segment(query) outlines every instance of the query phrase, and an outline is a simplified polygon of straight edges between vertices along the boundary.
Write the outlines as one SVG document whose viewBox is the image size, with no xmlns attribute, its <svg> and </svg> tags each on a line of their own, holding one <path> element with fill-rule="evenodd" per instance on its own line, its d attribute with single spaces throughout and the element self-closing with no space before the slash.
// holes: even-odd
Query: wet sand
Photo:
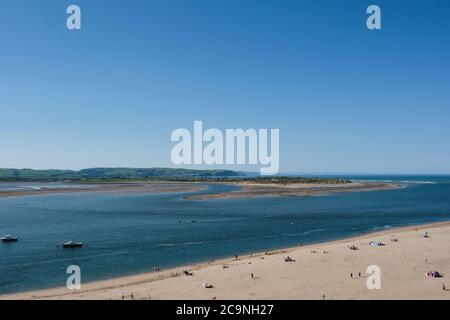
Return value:
<svg viewBox="0 0 450 320">
<path fill-rule="evenodd" d="M 151 182 L 113 183 L 79 184 L 68 184 L 63 188 L 56 188 L 48 187 L 32 190 L 10 191 L 4 191 L 0 192 L 0 198 L 36 195 L 55 194 L 87 192 L 101 192 L 108 193 L 112 192 L 137 193 L 194 192 L 200 191 L 205 189 L 207 184 L 221 184 L 238 186 L 240 189 L 222 193 L 210 194 L 196 194 L 185 196 L 184 199 L 197 200 L 220 199 L 232 199 L 262 197 L 300 197 L 338 193 L 390 190 L 400 188 L 401 185 L 391 183 L 375 182 L 358 182 L 335 184 L 300 183 L 278 184 L 261 184 L 250 182 L 228 183 L 230 182 L 175 182 L 153 181 Z"/>
<path fill-rule="evenodd" d="M 229 184 L 239 186 L 239 190 L 237 190 L 221 193 L 214 194 L 192 195 L 187 196 L 184 198 L 193 200 L 222 199 L 231 199 L 263 197 L 303 197 L 338 193 L 375 191 L 390 190 L 401 188 L 401 185 L 392 183 L 376 182 L 356 182 L 337 184 L 298 183 L 280 184 L 266 184 L 247 182 L 241 182 L 239 183 L 227 183 Z"/>
<path fill-rule="evenodd" d="M 38 195 L 71 193 L 90 192 L 100 192 L 108 193 L 112 192 L 137 193 L 158 193 L 181 192 L 195 192 L 203 190 L 205 187 L 197 183 L 175 182 L 143 182 L 141 183 L 138 182 L 134 183 L 109 183 L 87 184 L 73 184 L 72 188 L 69 183 L 63 188 L 55 188 L 49 187 L 33 190 L 9 191 L 4 191 L 0 192 L 0 198 L 9 197 L 14 197 Z"/>
</svg>

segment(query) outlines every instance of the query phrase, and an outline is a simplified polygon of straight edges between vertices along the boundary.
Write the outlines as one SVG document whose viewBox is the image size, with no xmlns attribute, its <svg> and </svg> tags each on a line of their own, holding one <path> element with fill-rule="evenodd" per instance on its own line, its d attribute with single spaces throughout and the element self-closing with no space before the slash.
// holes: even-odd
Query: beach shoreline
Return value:
<svg viewBox="0 0 450 320">
<path fill-rule="evenodd" d="M 292 247 L 233 258 L 228 258 L 167 269 L 160 272 L 150 272 L 81 284 L 83 289 L 71 291 L 64 287 L 0 295 L 0 299 L 84 299 L 88 300 L 131 299 L 187 299 L 191 300 L 204 299 L 320 299 L 324 298 L 331 299 L 450 299 L 450 293 L 439 288 L 450 274 L 450 221 L 446 221 L 384 230 L 333 241 Z M 367 276 L 365 272 L 367 267 L 373 264 L 379 264 L 384 277 L 382 290 L 368 290 L 365 285 Z M 424 273 L 431 270 L 438 270 L 444 274 L 443 279 L 429 279 Z M 374 248 L 367 244 L 373 240 L 385 242 L 385 246 Z M 282 260 L 287 256 L 292 257 L 296 262 L 286 262 Z M 208 289 L 203 287 L 203 283 L 211 283 L 214 288 Z M 429 239 L 421 238 L 425 231 L 432 235 Z M 349 250 L 349 245 L 356 245 L 360 250 Z M 193 276 L 186 276 L 182 271 L 188 271 Z M 395 237 L 399 242 L 389 241 Z M 397 263 L 401 257 L 402 266 Z"/>
<path fill-rule="evenodd" d="M 8 191 L 0 191 L 0 198 L 27 196 L 78 193 L 115 193 L 119 192 L 148 193 L 166 193 L 197 192 L 205 190 L 207 184 L 216 185 L 214 184 L 234 186 L 239 188 L 236 190 L 217 193 L 195 194 L 184 196 L 183 199 L 192 200 L 233 199 L 237 199 L 277 197 L 303 197 L 319 195 L 327 195 L 339 193 L 356 192 L 364 192 L 390 190 L 394 190 L 403 187 L 399 184 L 382 182 L 355 182 L 339 184 L 313 183 L 295 183 L 279 184 L 273 183 L 265 184 L 250 182 L 219 182 L 215 181 L 195 182 L 169 181 L 153 181 L 149 182 L 97 183 L 78 183 L 69 183 L 63 188 L 56 188 L 48 187 L 30 190 Z"/>
<path fill-rule="evenodd" d="M 336 194 L 341 193 L 382 191 L 393 190 L 401 188 L 402 184 L 379 182 L 363 182 L 355 181 L 350 183 L 335 184 L 317 183 L 299 183 L 277 184 L 273 183 L 269 184 L 250 182 L 235 182 L 226 184 L 240 187 L 236 190 L 211 194 L 194 194 L 183 197 L 184 199 L 193 200 L 233 199 L 267 198 L 272 197 L 304 197 Z"/>
<path fill-rule="evenodd" d="M 78 183 L 67 183 L 67 186 L 63 188 L 56 188 L 48 187 L 31 190 L 7 191 L 0 191 L 0 198 L 5 198 L 27 196 L 34 196 L 60 194 L 83 193 L 116 193 L 120 192 L 127 193 L 131 192 L 135 194 L 140 193 L 171 193 L 194 192 L 202 191 L 206 188 L 198 183 L 184 182 L 173 182 L 158 181 L 154 182 L 144 182 L 102 183 Z"/>
</svg>

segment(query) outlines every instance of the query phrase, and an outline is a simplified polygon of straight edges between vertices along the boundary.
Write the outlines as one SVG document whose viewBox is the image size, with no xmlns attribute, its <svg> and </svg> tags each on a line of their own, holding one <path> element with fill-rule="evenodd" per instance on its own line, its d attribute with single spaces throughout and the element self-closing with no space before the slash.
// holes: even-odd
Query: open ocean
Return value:
<svg viewBox="0 0 450 320">
<path fill-rule="evenodd" d="M 344 176 L 355 180 L 376 180 L 400 182 L 406 186 L 397 190 L 351 193 L 301 198 L 278 198 L 234 200 L 184 200 L 180 198 L 187 193 L 152 194 L 98 193 L 80 193 L 0 198 L 0 235 L 11 234 L 20 238 L 17 243 L 0 243 L 0 294 L 65 285 L 67 277 L 66 270 L 69 265 L 80 265 L 83 282 L 152 271 L 154 266 L 166 268 L 229 256 L 291 246 L 307 242 L 319 242 L 338 239 L 387 228 L 450 220 L 450 176 Z M 0 183 L 0 191 L 42 188 L 45 184 L 31 183 Z M 75 250 L 64 250 L 57 246 L 69 240 L 81 241 L 85 246 Z M 213 185 L 203 192 L 221 192 L 235 187 L 221 185 Z"/>
</svg>

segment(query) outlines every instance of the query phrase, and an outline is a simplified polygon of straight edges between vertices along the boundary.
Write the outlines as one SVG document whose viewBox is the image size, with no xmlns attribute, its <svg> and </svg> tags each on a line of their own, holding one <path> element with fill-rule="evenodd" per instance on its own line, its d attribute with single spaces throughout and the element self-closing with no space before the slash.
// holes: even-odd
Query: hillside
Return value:
<svg viewBox="0 0 450 320">
<path fill-rule="evenodd" d="M 132 179 L 136 180 L 141 179 L 145 180 L 152 179 L 185 179 L 208 178 L 233 177 L 241 176 L 242 174 L 235 171 L 227 170 L 196 170 L 182 169 L 160 168 L 91 168 L 77 171 L 69 170 L 44 170 L 22 169 L 0 169 L 0 180 L 5 181 L 54 181 L 69 180 L 73 181 L 88 180 L 97 180 Z"/>
</svg>

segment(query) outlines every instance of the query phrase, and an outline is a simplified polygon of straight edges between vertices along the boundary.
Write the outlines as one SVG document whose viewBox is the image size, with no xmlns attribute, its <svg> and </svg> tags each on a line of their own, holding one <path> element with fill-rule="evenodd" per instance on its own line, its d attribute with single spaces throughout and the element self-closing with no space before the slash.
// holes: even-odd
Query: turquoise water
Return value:
<svg viewBox="0 0 450 320">
<path fill-rule="evenodd" d="M 60 286 L 64 286 L 67 277 L 66 268 L 73 264 L 81 266 L 83 282 L 150 271 L 156 266 L 164 268 L 234 255 L 296 245 L 300 242 L 316 242 L 341 238 L 386 228 L 429 222 L 450 220 L 450 177 L 417 176 L 373 177 L 357 176 L 352 179 L 395 181 L 404 183 L 406 187 L 398 190 L 342 194 L 305 198 L 273 198 L 261 199 L 193 201 L 181 199 L 184 193 L 166 194 L 81 193 L 5 198 L 0 198 L 0 234 L 13 234 L 21 239 L 16 243 L 0 243 L 0 293 L 8 293 L 32 289 Z M 81 241 L 86 245 L 78 250 L 64 250 L 57 246 L 69 240 Z M 212 185 L 205 192 L 221 192 L 234 187 Z"/>
</svg>

